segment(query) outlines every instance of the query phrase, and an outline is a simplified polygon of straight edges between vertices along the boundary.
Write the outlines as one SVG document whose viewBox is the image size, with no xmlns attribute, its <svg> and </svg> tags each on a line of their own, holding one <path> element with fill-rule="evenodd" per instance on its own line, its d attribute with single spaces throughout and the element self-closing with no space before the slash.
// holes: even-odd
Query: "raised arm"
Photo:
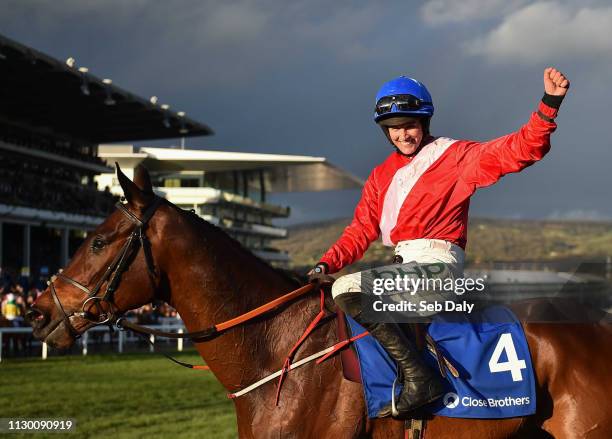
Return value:
<svg viewBox="0 0 612 439">
<path fill-rule="evenodd" d="M 506 174 L 520 171 L 541 159 L 550 150 L 550 134 L 555 131 L 557 126 L 554 120 L 563 99 L 569 87 L 569 82 L 562 73 L 553 68 L 547 68 L 544 72 L 544 82 L 545 94 L 536 112 L 532 114 L 530 120 L 516 132 L 487 142 L 467 142 L 460 144 L 457 157 L 459 169 L 459 175 L 464 182 L 475 189 L 493 184 Z"/>
</svg>

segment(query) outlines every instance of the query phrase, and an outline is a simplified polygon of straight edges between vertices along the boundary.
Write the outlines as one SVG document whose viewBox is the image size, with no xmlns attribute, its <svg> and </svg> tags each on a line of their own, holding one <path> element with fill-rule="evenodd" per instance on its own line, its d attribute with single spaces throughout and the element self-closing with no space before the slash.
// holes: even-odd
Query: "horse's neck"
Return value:
<svg viewBox="0 0 612 439">
<path fill-rule="evenodd" d="M 197 252 L 187 268 L 183 266 L 180 276 L 168 272 L 172 301 L 189 331 L 197 331 L 241 315 L 297 287 L 293 282 L 241 249 L 213 248 L 209 245 L 206 251 Z M 262 378 L 262 372 L 281 368 L 284 357 L 318 311 L 318 299 L 315 294 L 310 294 L 276 311 L 234 328 L 230 329 L 212 341 L 195 345 L 217 377 L 228 389 L 236 390 Z M 329 327 L 318 333 L 319 340 L 314 342 L 322 345 L 328 341 Z M 185 276 L 186 268 L 190 275 Z"/>
</svg>

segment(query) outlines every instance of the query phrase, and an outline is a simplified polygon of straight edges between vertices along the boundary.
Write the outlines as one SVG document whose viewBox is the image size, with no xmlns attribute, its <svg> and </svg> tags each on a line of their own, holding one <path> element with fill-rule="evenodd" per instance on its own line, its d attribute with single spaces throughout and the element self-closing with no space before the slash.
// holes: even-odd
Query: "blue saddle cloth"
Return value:
<svg viewBox="0 0 612 439">
<path fill-rule="evenodd" d="M 447 371 L 447 391 L 443 398 L 424 408 L 426 412 L 435 415 L 459 418 L 486 418 L 493 419 L 526 416 L 536 412 L 535 381 L 529 350 L 521 324 L 513 313 L 505 307 L 493 306 L 469 315 L 457 313 L 440 314 L 435 316 L 428 329 L 429 334 L 436 343 L 440 352 L 457 370 L 460 376 L 456 378 Z M 360 363 L 362 383 L 369 417 L 374 418 L 382 407 L 390 403 L 393 383 L 397 376 L 396 365 L 379 343 L 372 336 L 365 336 L 354 343 Z M 366 330 L 354 320 L 347 316 L 352 335 L 358 335 Z M 425 362 L 437 370 L 437 360 L 429 351 L 423 353 Z M 398 396 L 402 388 L 398 385 L 395 390 Z"/>
</svg>

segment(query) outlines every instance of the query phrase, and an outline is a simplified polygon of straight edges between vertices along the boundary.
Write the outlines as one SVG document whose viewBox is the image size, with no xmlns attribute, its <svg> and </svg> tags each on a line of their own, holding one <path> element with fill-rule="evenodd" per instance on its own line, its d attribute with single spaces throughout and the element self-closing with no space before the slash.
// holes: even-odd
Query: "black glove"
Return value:
<svg viewBox="0 0 612 439">
<path fill-rule="evenodd" d="M 335 278 L 327 274 L 328 269 L 326 264 L 319 263 L 312 269 L 307 273 L 308 277 L 308 282 L 316 284 L 318 287 L 326 285 L 331 285 L 335 280 Z"/>
</svg>

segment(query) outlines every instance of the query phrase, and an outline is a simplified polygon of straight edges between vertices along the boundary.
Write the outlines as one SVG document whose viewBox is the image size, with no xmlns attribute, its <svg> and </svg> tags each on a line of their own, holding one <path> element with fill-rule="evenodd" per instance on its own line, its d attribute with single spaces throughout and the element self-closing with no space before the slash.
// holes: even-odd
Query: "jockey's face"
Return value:
<svg viewBox="0 0 612 439">
<path fill-rule="evenodd" d="M 406 121 L 401 125 L 388 127 L 390 139 L 397 148 L 404 154 L 409 155 L 414 153 L 420 144 L 424 134 L 420 120 L 417 118 L 406 118 Z"/>
</svg>

